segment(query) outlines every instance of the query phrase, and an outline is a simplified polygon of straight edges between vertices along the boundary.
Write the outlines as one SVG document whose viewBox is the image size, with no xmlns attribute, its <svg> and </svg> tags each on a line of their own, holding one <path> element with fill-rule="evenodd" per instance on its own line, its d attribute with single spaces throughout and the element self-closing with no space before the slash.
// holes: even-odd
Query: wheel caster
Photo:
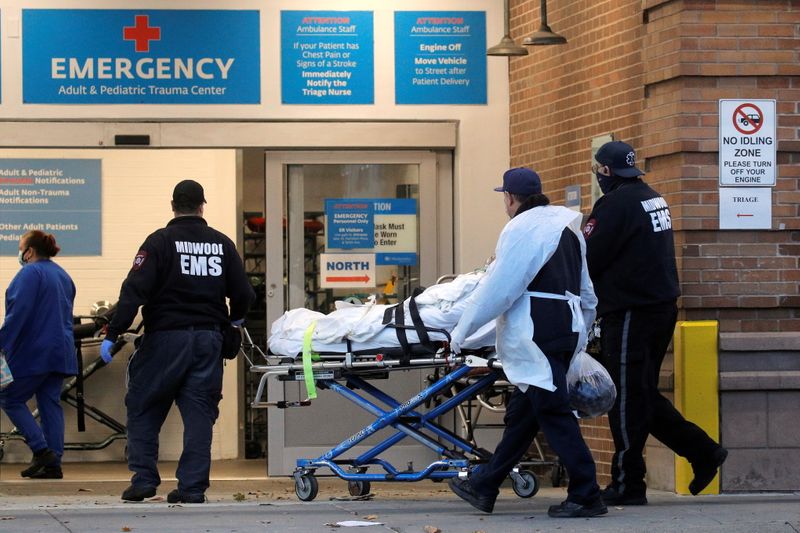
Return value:
<svg viewBox="0 0 800 533">
<path fill-rule="evenodd" d="M 369 481 L 348 481 L 348 491 L 351 496 L 364 496 L 370 493 L 371 485 Z"/>
<path fill-rule="evenodd" d="M 316 477 L 312 474 L 302 474 L 299 478 L 295 478 L 295 492 L 298 498 L 302 501 L 311 501 L 315 499 L 318 493 L 319 487 Z"/>
<path fill-rule="evenodd" d="M 519 470 L 514 476 L 512 473 L 512 488 L 516 495 L 522 498 L 529 498 L 535 495 L 539 489 L 539 483 L 537 478 L 533 472 L 526 470 Z"/>
</svg>

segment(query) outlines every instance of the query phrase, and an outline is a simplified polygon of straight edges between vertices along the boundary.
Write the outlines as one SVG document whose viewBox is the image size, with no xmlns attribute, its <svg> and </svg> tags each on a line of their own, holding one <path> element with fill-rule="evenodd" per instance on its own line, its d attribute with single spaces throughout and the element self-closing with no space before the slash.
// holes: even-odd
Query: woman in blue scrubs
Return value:
<svg viewBox="0 0 800 533">
<path fill-rule="evenodd" d="M 18 258 L 21 268 L 6 290 L 5 307 L 5 319 L 0 330 L 0 347 L 5 353 L 14 381 L 0 393 L 0 407 L 23 436 L 34 455 L 29 467 L 21 472 L 22 477 L 52 479 L 62 478 L 61 462 L 64 446 L 64 416 L 60 401 L 61 390 L 64 378 L 78 373 L 73 334 L 73 304 L 75 296 L 75 286 L 69 275 L 50 259 L 60 251 L 53 235 L 32 229 L 20 238 Z M 35 395 L 42 425 L 35 420 L 26 404 Z"/>
</svg>

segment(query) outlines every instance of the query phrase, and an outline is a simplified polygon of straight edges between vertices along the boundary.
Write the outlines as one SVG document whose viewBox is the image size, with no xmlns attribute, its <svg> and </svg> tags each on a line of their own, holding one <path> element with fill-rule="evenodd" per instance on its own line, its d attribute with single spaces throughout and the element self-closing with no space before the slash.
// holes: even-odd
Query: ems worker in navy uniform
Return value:
<svg viewBox="0 0 800 533">
<path fill-rule="evenodd" d="M 617 388 L 616 401 L 608 416 L 615 446 L 610 484 L 602 493 L 607 505 L 646 505 L 645 463 L 642 453 L 649 434 L 689 461 L 694 469 L 694 478 L 689 486 L 691 494 L 697 494 L 711 482 L 728 453 L 696 425 L 686 420 L 658 390 L 660 368 L 675 328 L 677 316 L 676 300 L 680 294 L 675 256 L 671 215 L 666 201 L 640 178 L 644 173 L 636 167 L 635 150 L 623 141 L 605 143 L 598 151 L 593 169 L 604 196 L 597 200 L 583 230 L 587 245 L 588 268 L 599 300 L 597 313 L 601 319 L 601 345 L 603 363 L 609 371 Z"/>
<path fill-rule="evenodd" d="M 494 190 L 502 192 L 506 212 L 511 219 L 502 230 L 496 246 L 495 259 L 466 304 L 465 311 L 451 335 L 451 351 L 458 353 L 465 340 L 481 326 L 496 318 L 497 354 L 507 378 L 515 387 L 506 410 L 504 434 L 489 462 L 473 472 L 468 479 L 451 478 L 449 484 L 453 492 L 481 511 L 491 513 L 502 482 L 529 449 L 539 429 L 543 430 L 548 442 L 561 459 L 569 475 L 568 495 L 566 501 L 550 507 L 548 513 L 552 517 L 591 517 L 607 513 L 597 484 L 595 463 L 582 437 L 578 423 L 570 407 L 566 384 L 566 372 L 572 356 L 587 345 L 588 328 L 594 321 L 596 300 L 585 261 L 585 244 L 580 231 L 581 214 L 566 208 L 549 205 L 549 199 L 543 194 L 539 176 L 528 168 L 515 168 L 505 172 L 502 186 Z"/>
<path fill-rule="evenodd" d="M 128 389 L 125 400 L 127 411 L 128 464 L 133 474 L 131 484 L 122 494 L 123 501 L 140 501 L 154 496 L 161 481 L 157 466 L 160 429 L 173 403 L 178 406 L 184 425 L 183 451 L 176 472 L 179 486 L 166 497 L 169 503 L 203 503 L 209 485 L 210 453 L 213 426 L 218 416 L 223 374 L 221 351 L 223 329 L 230 324 L 240 325 L 255 297 L 234 244 L 228 237 L 207 225 L 203 217 L 205 198 L 202 186 L 193 180 L 183 180 L 175 186 L 171 206 L 175 216 L 167 225 L 148 236 L 135 257 L 133 265 L 122 286 L 116 310 L 101 348 L 101 358 L 111 363 L 113 342 L 130 327 L 141 305 L 145 332 L 130 359 L 128 369 Z"/>
</svg>

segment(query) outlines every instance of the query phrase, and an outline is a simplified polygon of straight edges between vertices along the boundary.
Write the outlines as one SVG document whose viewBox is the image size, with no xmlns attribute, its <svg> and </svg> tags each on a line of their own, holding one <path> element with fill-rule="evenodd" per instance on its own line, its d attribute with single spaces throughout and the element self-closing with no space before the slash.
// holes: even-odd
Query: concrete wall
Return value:
<svg viewBox="0 0 800 533">
<path fill-rule="evenodd" d="M 172 217 L 170 204 L 172 189 L 178 181 L 190 177 L 204 185 L 207 201 L 205 216 L 209 224 L 235 239 L 240 224 L 236 206 L 236 152 L 231 150 L 0 150 L 0 158 L 101 158 L 102 186 L 102 254 L 98 257 L 55 257 L 56 261 L 70 274 L 76 285 L 75 314 L 88 316 L 94 302 L 101 300 L 116 301 L 122 283 L 140 245 L 151 232 L 165 225 Z M 112 365 L 99 371 L 86 381 L 85 400 L 125 424 L 125 372 L 130 346 L 115 357 Z M 221 414 L 215 429 L 212 453 L 214 458 L 235 458 L 239 455 L 238 422 L 241 408 L 236 401 L 236 366 L 227 365 Z M 177 459 L 182 448 L 182 422 L 174 408 L 162 429 L 161 459 Z M 86 433 L 77 433 L 74 409 L 66 407 L 66 441 L 71 442 L 100 442 L 113 431 L 88 419 Z M 122 460 L 125 441 L 121 440 L 101 451 L 67 453 L 64 461 L 103 460 Z M 0 256 L 0 287 L 5 288 L 19 269 L 16 257 Z M 29 451 L 20 440 L 7 443 L 5 461 L 29 461 Z M 85 351 L 84 360 L 88 363 L 98 355 L 96 346 Z M 10 432 L 11 423 L 2 414 L 0 432 Z"/>
<path fill-rule="evenodd" d="M 721 487 L 723 491 L 796 490 L 800 483 L 800 427 L 797 423 L 797 414 L 800 410 L 800 334 L 794 333 L 729 333 L 720 335 L 720 407 L 722 444 L 731 452 L 722 470 Z"/>
</svg>

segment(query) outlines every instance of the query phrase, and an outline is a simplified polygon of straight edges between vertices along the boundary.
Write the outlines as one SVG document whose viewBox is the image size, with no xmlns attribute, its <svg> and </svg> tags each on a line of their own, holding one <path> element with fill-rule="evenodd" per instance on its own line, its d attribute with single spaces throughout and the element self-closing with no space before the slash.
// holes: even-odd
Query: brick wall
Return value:
<svg viewBox="0 0 800 533">
<path fill-rule="evenodd" d="M 788 0 L 549 0 L 548 21 L 551 28 L 568 39 L 567 45 L 530 47 L 528 56 L 510 59 L 510 128 L 512 165 L 530 165 L 541 172 L 546 192 L 555 203 L 563 202 L 565 185 L 582 185 L 582 210 L 589 211 L 591 188 L 591 138 L 610 133 L 636 147 L 647 172 L 646 181 L 662 193 L 671 205 L 682 286 L 681 319 L 718 319 L 721 331 L 800 331 L 800 295 L 798 291 L 800 235 L 800 2 Z M 718 231 L 718 100 L 725 98 L 776 99 L 778 118 L 778 180 L 773 192 L 773 231 Z M 539 28 L 539 0 L 511 0 L 510 34 L 519 42 Z M 583 423 L 587 441 L 594 452 L 602 483 L 606 478 L 611 445 L 605 418 Z"/>
</svg>

